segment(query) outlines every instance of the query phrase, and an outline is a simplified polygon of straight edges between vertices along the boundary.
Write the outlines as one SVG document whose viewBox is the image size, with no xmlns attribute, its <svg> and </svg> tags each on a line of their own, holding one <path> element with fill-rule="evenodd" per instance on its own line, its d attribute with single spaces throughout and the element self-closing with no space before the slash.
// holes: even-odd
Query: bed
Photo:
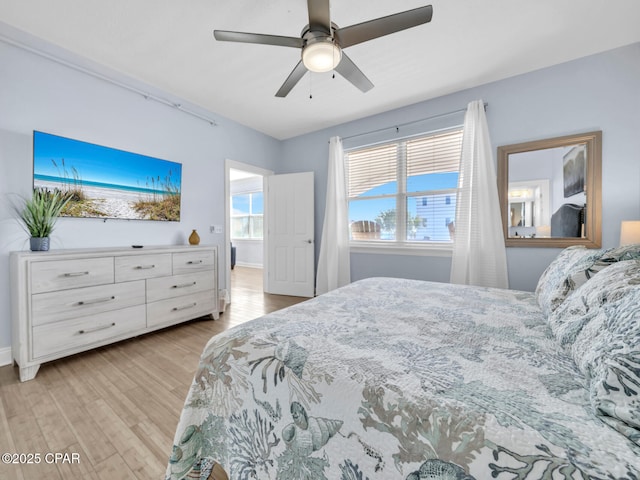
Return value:
<svg viewBox="0 0 640 480">
<path fill-rule="evenodd" d="M 204 349 L 182 413 L 166 473 L 166 478 L 315 480 L 524 479 L 640 479 L 640 265 L 638 248 L 598 250 L 571 247 L 563 251 L 544 273 L 534 293 L 391 278 L 369 278 L 244 324 L 212 338 Z"/>
</svg>

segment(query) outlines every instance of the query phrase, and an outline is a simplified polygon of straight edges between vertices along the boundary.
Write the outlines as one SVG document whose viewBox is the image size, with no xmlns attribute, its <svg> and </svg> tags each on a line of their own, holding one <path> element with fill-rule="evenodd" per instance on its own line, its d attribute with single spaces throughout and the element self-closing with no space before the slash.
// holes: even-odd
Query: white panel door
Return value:
<svg viewBox="0 0 640 480">
<path fill-rule="evenodd" d="M 265 176 L 267 232 L 266 233 L 267 267 L 265 289 L 267 293 L 306 297 L 314 297 L 315 262 L 314 245 L 314 172 L 304 172 L 304 173 Z"/>
</svg>

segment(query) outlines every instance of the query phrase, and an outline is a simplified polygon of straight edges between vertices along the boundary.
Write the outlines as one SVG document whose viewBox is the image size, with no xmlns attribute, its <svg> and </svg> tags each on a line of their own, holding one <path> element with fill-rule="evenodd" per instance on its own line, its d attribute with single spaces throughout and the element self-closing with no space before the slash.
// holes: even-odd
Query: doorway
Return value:
<svg viewBox="0 0 640 480">
<path fill-rule="evenodd" d="M 225 166 L 225 267 L 227 291 L 227 303 L 231 300 L 234 285 L 238 283 L 233 281 L 232 275 L 244 277 L 240 284 L 245 285 L 248 280 L 251 284 L 251 290 L 263 292 L 264 286 L 264 238 L 263 234 L 264 216 L 263 183 L 264 177 L 274 173 L 259 167 L 226 159 Z"/>
<path fill-rule="evenodd" d="M 270 171 L 247 164 L 226 159 L 225 167 L 225 254 L 222 263 L 225 274 L 225 301 L 229 304 L 232 294 L 231 290 L 232 236 L 236 241 L 235 248 L 236 265 L 262 266 L 263 292 L 291 296 L 313 297 L 315 281 L 314 255 L 315 242 L 314 227 L 314 172 L 305 172 L 275 175 Z M 245 261 L 245 252 L 241 252 L 239 242 L 244 232 L 260 231 L 259 220 L 263 234 L 261 261 Z M 252 187 L 244 190 L 244 194 L 256 193 L 256 198 L 246 197 L 238 199 L 241 206 L 244 201 L 244 207 L 235 212 L 234 201 L 232 197 L 232 174 L 235 182 L 252 183 Z M 251 215 L 258 212 L 251 207 L 253 201 L 264 212 L 260 220 L 256 214 L 253 220 Z M 263 180 L 262 199 L 258 196 L 259 181 L 253 176 Z M 235 194 L 241 190 L 234 190 Z"/>
</svg>

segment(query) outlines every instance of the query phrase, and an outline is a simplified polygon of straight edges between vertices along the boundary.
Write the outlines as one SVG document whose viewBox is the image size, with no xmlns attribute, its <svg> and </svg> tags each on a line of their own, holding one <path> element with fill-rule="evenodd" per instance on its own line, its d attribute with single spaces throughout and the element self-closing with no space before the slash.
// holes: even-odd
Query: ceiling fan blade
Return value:
<svg viewBox="0 0 640 480">
<path fill-rule="evenodd" d="M 387 16 L 347 27 L 337 29 L 334 34 L 337 41 L 341 48 L 345 48 L 370 40 L 393 33 L 417 26 L 431 21 L 433 10 L 432 5 L 426 6 Z"/>
<path fill-rule="evenodd" d="M 331 33 L 330 12 L 330 7 L 329 0 L 307 0 L 309 19 L 309 27 L 311 31 L 322 30 L 330 34 Z"/>
<path fill-rule="evenodd" d="M 262 34 L 228 31 L 218 30 L 214 30 L 214 36 L 216 40 L 224 41 L 259 44 L 280 46 L 302 48 L 304 44 L 302 38 L 282 36 Z"/>
<path fill-rule="evenodd" d="M 362 72 L 344 52 L 342 52 L 342 58 L 335 70 L 355 86 L 363 92 L 367 92 L 375 86 L 373 84 Z"/>
<path fill-rule="evenodd" d="M 286 97 L 288 94 L 304 75 L 307 71 L 301 59 L 275 95 L 277 97 Z"/>
</svg>

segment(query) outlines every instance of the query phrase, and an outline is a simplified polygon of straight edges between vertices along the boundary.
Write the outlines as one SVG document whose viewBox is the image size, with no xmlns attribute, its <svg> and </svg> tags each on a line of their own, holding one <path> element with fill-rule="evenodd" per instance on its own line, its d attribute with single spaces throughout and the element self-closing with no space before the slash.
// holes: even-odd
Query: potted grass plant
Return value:
<svg viewBox="0 0 640 480">
<path fill-rule="evenodd" d="M 31 251 L 45 251 L 49 250 L 49 239 L 59 215 L 69 201 L 70 197 L 65 193 L 57 189 L 52 191 L 42 188 L 35 188 L 30 199 L 26 199 L 22 208 L 18 210 L 19 217 L 23 223 L 26 230 L 31 235 L 30 242 Z"/>
</svg>

